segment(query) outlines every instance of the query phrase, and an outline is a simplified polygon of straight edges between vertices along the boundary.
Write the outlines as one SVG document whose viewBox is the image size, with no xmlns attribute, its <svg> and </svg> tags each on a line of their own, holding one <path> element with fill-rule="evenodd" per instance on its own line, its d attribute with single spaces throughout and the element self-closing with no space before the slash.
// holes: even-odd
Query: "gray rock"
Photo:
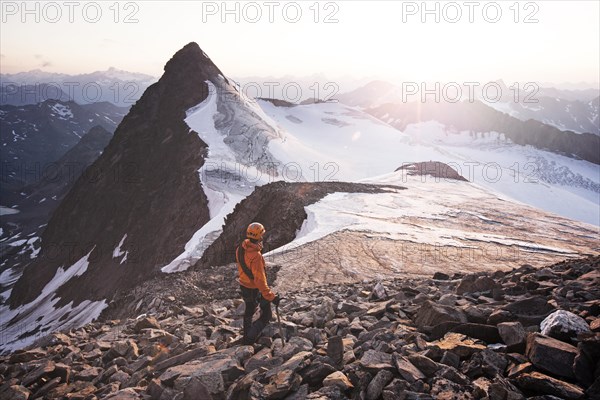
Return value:
<svg viewBox="0 0 600 400">
<path fill-rule="evenodd" d="M 385 287 L 382 282 L 379 282 L 374 286 L 373 291 L 373 297 L 376 299 L 384 300 L 383 299 L 387 298 L 387 292 Z"/>
<path fill-rule="evenodd" d="M 525 342 L 526 338 L 526 333 L 521 323 L 517 321 L 518 322 L 505 322 L 497 324 L 498 331 L 503 342 L 509 346 L 516 345 Z"/>
<path fill-rule="evenodd" d="M 335 316 L 335 312 L 331 300 L 326 299 L 312 312 L 313 322 L 316 328 L 323 328 L 327 322 L 331 321 Z"/>
<path fill-rule="evenodd" d="M 576 338 L 578 334 L 591 332 L 590 326 L 588 324 L 583 318 L 571 312 L 563 310 L 557 310 L 544 319 L 540 324 L 541 332 L 544 335 L 556 338 L 560 340 L 567 341 L 571 339 Z"/>
<path fill-rule="evenodd" d="M 382 392 L 384 387 L 391 381 L 393 377 L 393 372 L 386 370 L 380 370 L 376 375 L 369 384 L 367 388 L 367 397 L 366 395 L 367 400 L 375 400 L 379 398 Z"/>
</svg>

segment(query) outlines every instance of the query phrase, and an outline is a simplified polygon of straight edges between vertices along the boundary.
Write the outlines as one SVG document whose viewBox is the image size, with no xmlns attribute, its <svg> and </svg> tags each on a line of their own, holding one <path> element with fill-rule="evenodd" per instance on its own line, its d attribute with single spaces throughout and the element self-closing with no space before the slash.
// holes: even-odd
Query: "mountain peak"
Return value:
<svg viewBox="0 0 600 400">
<path fill-rule="evenodd" d="M 199 67 L 204 79 L 216 78 L 218 74 L 225 76 L 200 47 L 196 42 L 190 42 L 174 54 L 164 67 L 165 75 L 170 75 L 171 73 L 180 74 L 185 74 L 182 76 L 187 76 L 198 72 L 197 70 Z"/>
</svg>

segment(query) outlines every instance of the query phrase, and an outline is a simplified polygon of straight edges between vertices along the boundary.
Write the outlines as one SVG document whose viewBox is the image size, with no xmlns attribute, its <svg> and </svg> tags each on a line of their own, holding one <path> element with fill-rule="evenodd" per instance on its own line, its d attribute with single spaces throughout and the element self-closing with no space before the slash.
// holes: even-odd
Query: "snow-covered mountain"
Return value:
<svg viewBox="0 0 600 400">
<path fill-rule="evenodd" d="M 284 130 L 289 134 L 282 143 L 272 142 L 272 148 L 284 148 L 286 154 L 298 154 L 290 158 L 304 166 L 303 170 L 311 173 L 310 177 L 325 179 L 354 180 L 384 174 L 403 164 L 431 160 L 441 161 L 450 165 L 471 182 L 518 201 L 567 217 L 596 225 L 600 224 L 600 212 L 597 206 L 600 202 L 600 165 L 519 144 L 518 137 L 511 139 L 511 131 L 502 132 L 500 128 L 511 124 L 500 123 L 496 129 L 491 125 L 483 132 L 476 133 L 442 116 L 457 116 L 474 129 L 478 118 L 483 116 L 483 112 L 465 116 L 459 112 L 429 113 L 423 108 L 413 114 L 413 108 L 390 105 L 368 111 L 371 115 L 341 104 L 329 103 L 291 107 L 277 107 L 267 102 L 258 102 L 267 114 Z M 301 163 L 304 154 L 310 154 L 309 162 Z M 321 169 L 318 176 L 313 171 L 315 164 Z"/>
<path fill-rule="evenodd" d="M 112 67 L 105 71 L 97 71 L 90 73 L 74 75 L 55 73 L 37 70 L 12 74 L 0 74 L 0 105 L 9 105 L 20 106 L 34 104 L 50 99 L 64 102 L 73 101 L 82 104 L 87 104 L 101 102 L 110 102 L 121 107 L 129 107 L 139 99 L 149 85 L 156 81 L 154 77 L 144 74 L 125 71 Z"/>
<path fill-rule="evenodd" d="M 149 87 L 120 124 L 108 146 L 90 168 L 101 172 L 95 180 L 79 178 L 52 216 L 41 238 L 41 249 L 20 277 L 9 265 L 0 276 L 7 304 L 0 307 L 1 329 L 7 339 L 0 351 L 18 348 L 49 331 L 77 326 L 98 317 L 115 295 L 161 274 L 233 261 L 231 251 L 250 220 L 261 220 L 269 232 L 266 242 L 269 257 L 282 265 L 284 284 L 306 285 L 309 279 L 328 280 L 362 279 L 371 274 L 415 273 L 421 268 L 440 268 L 452 261 L 452 269 L 484 269 L 501 261 L 507 266 L 518 266 L 524 261 L 533 265 L 599 251 L 597 226 L 579 222 L 522 203 L 551 207 L 541 199 L 556 196 L 582 209 L 583 219 L 595 217 L 591 205 L 595 192 L 584 185 L 598 186 L 598 165 L 511 143 L 493 132 L 478 138 L 460 131 L 446 143 L 441 140 L 449 131 L 439 123 L 418 121 L 401 130 L 358 108 L 327 102 L 296 106 L 246 98 L 195 43 L 190 43 L 172 57 L 159 81 Z M 578 175 L 585 188 L 576 189 L 532 181 L 527 170 L 510 171 L 510 162 L 524 162 L 532 154 Z M 419 168 L 409 164 L 434 160 L 453 166 L 470 182 L 445 176 L 413 175 Z M 500 184 L 469 177 L 464 167 L 491 161 L 499 163 Z M 446 254 L 455 251 L 486 255 L 487 261 L 439 258 L 437 264 L 421 259 L 432 250 Z M 294 275 L 293 271 L 316 270 L 322 265 L 324 273 Z M 521 192 L 526 194 L 521 203 L 513 200 Z"/>
<path fill-rule="evenodd" d="M 127 112 L 126 108 L 114 106 L 110 103 L 96 103 L 85 105 L 80 105 L 74 102 L 64 102 L 48 100 L 38 104 L 22 106 L 0 106 L 0 156 L 2 160 L 2 206 L 13 206 L 19 197 L 14 198 L 21 186 L 41 181 L 44 174 L 53 172 L 46 170 L 57 160 L 76 144 L 93 127 L 99 125 L 108 131 L 113 132 Z"/>
<path fill-rule="evenodd" d="M 500 102 L 486 102 L 489 106 L 497 110 L 508 114 L 523 121 L 533 119 L 555 127 L 564 131 L 572 131 L 578 133 L 591 133 L 595 135 L 600 135 L 600 121 L 599 117 L 600 111 L 600 96 L 588 101 L 574 100 L 569 100 L 556 97 L 541 96 L 538 96 L 530 101 L 524 101 L 516 102 L 511 99 Z"/>
<path fill-rule="evenodd" d="M 481 85 L 473 89 L 466 86 L 459 87 L 463 101 L 481 101 L 490 107 L 494 109 L 523 121 L 532 119 L 557 128 L 561 130 L 600 135 L 599 104 L 600 91 L 596 89 L 578 90 L 562 90 L 530 84 L 525 89 L 521 86 L 519 91 L 514 87 L 509 87 L 501 80 L 492 83 L 499 94 L 484 96 L 481 91 Z M 380 107 L 389 103 L 397 104 L 422 101 L 423 95 L 429 104 L 433 103 L 433 94 L 425 95 L 423 87 L 430 90 L 436 87 L 434 83 L 428 83 L 421 86 L 416 83 L 406 83 L 401 87 L 385 81 L 373 81 L 352 91 L 340 94 L 334 97 L 344 104 L 360 107 L 364 109 Z M 444 92 L 441 88 L 446 84 L 439 84 L 438 96 L 443 103 L 449 99 L 453 100 L 456 94 L 452 91 Z M 442 93 L 447 93 L 445 98 Z"/>
<path fill-rule="evenodd" d="M 19 275 L 23 269 L 38 253 L 40 249 L 40 237 L 53 212 L 76 181 L 85 171 L 87 179 L 93 179 L 97 171 L 86 170 L 99 156 L 112 138 L 112 133 L 98 125 L 85 134 L 78 143 L 52 164 L 52 168 L 38 181 L 19 189 L 17 193 L 11 193 L 13 208 L 8 209 L 16 212 L 4 215 L 0 221 L 0 255 L 2 260 L 0 264 L 0 270 L 5 269 L 9 265 L 15 276 Z"/>
</svg>

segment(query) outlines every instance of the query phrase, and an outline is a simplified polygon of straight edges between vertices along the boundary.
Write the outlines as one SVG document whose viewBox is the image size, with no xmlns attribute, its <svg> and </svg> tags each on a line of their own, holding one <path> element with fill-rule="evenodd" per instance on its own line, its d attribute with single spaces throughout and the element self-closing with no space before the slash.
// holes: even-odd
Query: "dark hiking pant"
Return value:
<svg viewBox="0 0 600 400">
<path fill-rule="evenodd" d="M 243 325 L 244 344 L 252 344 L 255 342 L 262 331 L 268 324 L 272 317 L 271 303 L 264 299 L 261 295 L 258 289 L 250 289 L 240 285 L 242 295 L 245 305 L 245 309 Z M 258 305 L 261 310 L 260 317 L 254 323 L 251 321 Z"/>
</svg>

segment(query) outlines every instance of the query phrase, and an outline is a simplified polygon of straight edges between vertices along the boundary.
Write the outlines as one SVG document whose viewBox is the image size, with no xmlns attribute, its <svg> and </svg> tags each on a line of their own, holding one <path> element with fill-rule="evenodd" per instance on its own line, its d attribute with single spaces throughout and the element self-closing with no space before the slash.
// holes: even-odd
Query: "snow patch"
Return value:
<svg viewBox="0 0 600 400">
<path fill-rule="evenodd" d="M 56 272 L 53 278 L 46 284 L 41 293 L 36 299 L 29 303 L 12 310 L 7 306 L 0 306 L 0 333 L 4 339 L 0 346 L 0 353 L 4 354 L 27 346 L 43 336 L 52 332 L 83 325 L 97 319 L 103 309 L 108 306 L 106 300 L 96 301 L 87 300 L 74 307 L 72 302 L 60 308 L 55 308 L 59 299 L 56 295 L 56 291 L 72 278 L 83 275 L 87 270 L 89 263 L 88 259 L 95 247 L 90 252 L 66 269 L 61 266 Z M 11 320 L 17 316 L 19 320 L 17 324 L 10 324 Z M 11 275 L 1 275 L 0 280 L 10 279 Z"/>
</svg>

